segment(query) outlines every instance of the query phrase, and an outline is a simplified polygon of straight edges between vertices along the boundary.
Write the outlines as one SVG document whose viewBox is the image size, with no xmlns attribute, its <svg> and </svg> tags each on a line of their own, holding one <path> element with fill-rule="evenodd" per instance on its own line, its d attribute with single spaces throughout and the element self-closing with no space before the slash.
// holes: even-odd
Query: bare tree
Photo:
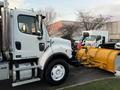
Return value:
<svg viewBox="0 0 120 90">
<path fill-rule="evenodd" d="M 63 36 L 62 37 L 66 39 L 73 40 L 72 37 L 73 33 L 76 32 L 79 27 L 77 25 L 73 24 L 69 25 L 64 25 L 60 30 Z"/>
<path fill-rule="evenodd" d="M 57 15 L 57 12 L 52 8 L 46 8 L 44 9 L 40 9 L 38 12 L 43 15 L 46 16 L 45 21 L 44 19 L 46 26 L 47 26 L 51 24 L 51 22 L 52 24 L 55 19 L 56 19 Z"/>
<path fill-rule="evenodd" d="M 105 17 L 101 15 L 95 16 L 94 16 L 87 12 L 84 12 L 78 11 L 77 15 L 78 21 L 79 21 L 81 26 L 82 26 L 83 29 L 88 30 L 97 30 L 101 28 L 105 23 L 108 19 L 109 21 L 109 17 Z"/>
</svg>

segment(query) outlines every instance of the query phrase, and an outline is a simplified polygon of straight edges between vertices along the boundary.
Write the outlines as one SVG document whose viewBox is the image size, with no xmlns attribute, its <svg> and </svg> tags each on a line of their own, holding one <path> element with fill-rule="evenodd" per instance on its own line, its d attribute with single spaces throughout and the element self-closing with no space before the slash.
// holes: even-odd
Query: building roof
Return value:
<svg viewBox="0 0 120 90">
<path fill-rule="evenodd" d="M 106 22 L 120 22 L 120 16 L 113 16 L 109 18 L 111 19 Z"/>
<path fill-rule="evenodd" d="M 74 25 L 72 24 L 77 25 L 79 25 L 79 22 L 75 21 L 67 21 L 61 20 L 63 21 L 58 21 L 54 23 L 49 25 L 48 27 L 48 31 L 55 30 L 60 30 L 60 28 L 61 28 L 65 25 Z"/>
<path fill-rule="evenodd" d="M 63 26 L 61 22 L 62 21 L 57 21 L 59 22 L 56 22 L 52 24 L 51 23 L 48 27 L 48 31 L 54 30 L 58 30 Z"/>
</svg>

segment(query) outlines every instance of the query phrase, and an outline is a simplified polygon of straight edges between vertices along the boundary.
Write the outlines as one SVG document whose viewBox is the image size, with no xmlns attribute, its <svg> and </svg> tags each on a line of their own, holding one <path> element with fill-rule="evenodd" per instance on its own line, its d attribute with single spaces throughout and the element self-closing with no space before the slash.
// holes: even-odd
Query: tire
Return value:
<svg viewBox="0 0 120 90">
<path fill-rule="evenodd" d="M 98 47 L 98 48 L 102 48 L 100 44 Z"/>
<path fill-rule="evenodd" d="M 55 59 L 57 60 L 52 60 L 54 61 L 50 62 L 45 72 L 45 80 L 49 83 L 53 85 L 58 85 L 63 83 L 68 77 L 69 73 L 69 69 L 68 64 L 64 61 L 66 60 L 60 59 Z"/>
</svg>

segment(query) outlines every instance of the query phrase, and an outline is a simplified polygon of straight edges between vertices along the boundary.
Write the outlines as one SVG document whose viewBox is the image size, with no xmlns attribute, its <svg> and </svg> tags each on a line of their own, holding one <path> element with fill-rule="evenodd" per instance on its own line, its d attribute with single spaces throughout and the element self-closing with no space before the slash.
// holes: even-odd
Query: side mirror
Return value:
<svg viewBox="0 0 120 90">
<path fill-rule="evenodd" d="M 41 29 L 41 30 L 40 34 L 38 31 L 38 34 L 42 36 L 43 34 L 43 19 L 47 18 L 41 14 L 42 15 L 38 15 L 36 16 L 39 22 L 39 29 Z"/>
<path fill-rule="evenodd" d="M 38 38 L 37 36 L 38 40 L 41 40 L 43 36 L 40 31 L 37 32 Z"/>
<path fill-rule="evenodd" d="M 83 35 L 83 37 L 89 37 L 89 33 L 88 32 L 84 32 Z"/>
<path fill-rule="evenodd" d="M 104 45 L 105 41 L 105 37 L 103 37 L 102 42 Z"/>
<path fill-rule="evenodd" d="M 40 17 L 42 20 L 46 18 L 47 17 L 42 15 L 42 14 L 40 15 L 36 15 L 36 16 L 39 21 Z"/>
<path fill-rule="evenodd" d="M 38 36 L 42 36 L 40 31 L 38 31 L 37 34 Z"/>
<path fill-rule="evenodd" d="M 42 36 L 38 36 L 37 39 L 40 40 L 42 39 Z"/>
<path fill-rule="evenodd" d="M 45 19 L 46 17 L 47 16 L 40 15 L 41 17 L 41 19 Z"/>
</svg>

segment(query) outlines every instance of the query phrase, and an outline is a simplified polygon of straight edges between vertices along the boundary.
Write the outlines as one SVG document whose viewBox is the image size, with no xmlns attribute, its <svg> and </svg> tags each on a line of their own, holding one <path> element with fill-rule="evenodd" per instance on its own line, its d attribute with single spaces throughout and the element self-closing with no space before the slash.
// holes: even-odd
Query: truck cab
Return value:
<svg viewBox="0 0 120 90">
<path fill-rule="evenodd" d="M 9 9 L 8 6 L 7 2 L 0 2 L 0 29 L 0 62 L 0 68 L 2 72 L 6 73 L 8 75 L 4 76 L 0 71 L 0 80 L 8 79 L 12 80 L 12 86 L 16 86 L 32 82 L 38 81 L 42 79 L 44 79 L 48 82 L 52 84 L 60 84 L 66 80 L 68 76 L 69 72 L 68 62 L 69 64 L 71 57 L 72 59 L 72 54 L 71 41 L 60 38 L 51 38 L 48 33 L 46 27 L 44 23 L 44 19 L 45 17 L 33 11 L 29 10 Z"/>
<path fill-rule="evenodd" d="M 101 45 L 108 42 L 108 31 L 103 31 L 101 30 L 101 31 L 100 30 L 89 30 L 89 31 L 84 31 L 82 32 L 82 36 L 84 39 L 83 39 L 83 42 L 85 46 L 93 46 L 93 47 L 99 47 Z M 84 35 L 87 35 L 87 36 L 84 36 Z M 85 38 L 84 37 L 85 37 Z"/>
<path fill-rule="evenodd" d="M 102 44 L 105 43 L 105 39 L 104 36 L 98 35 L 90 35 L 92 36 L 86 37 L 83 41 L 84 45 L 87 46 L 100 47 L 98 46 Z"/>
</svg>

